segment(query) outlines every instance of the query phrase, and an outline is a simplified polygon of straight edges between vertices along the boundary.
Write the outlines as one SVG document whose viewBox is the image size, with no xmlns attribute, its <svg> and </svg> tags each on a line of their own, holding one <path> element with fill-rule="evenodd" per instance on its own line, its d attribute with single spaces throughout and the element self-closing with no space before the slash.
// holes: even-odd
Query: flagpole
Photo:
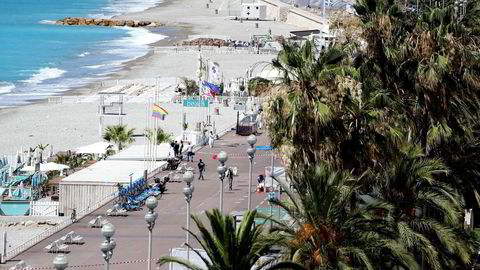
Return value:
<svg viewBox="0 0 480 270">
<path fill-rule="evenodd" d="M 151 119 L 153 111 L 153 97 L 150 97 L 149 100 L 149 106 L 150 110 L 149 115 L 150 115 L 149 120 L 149 128 L 152 132 L 152 135 L 154 132 L 153 127 L 153 123 L 154 119 Z M 151 171 L 152 162 L 152 158 L 153 150 L 152 152 L 153 142 L 153 137 L 151 137 L 149 141 L 149 160 L 148 165 L 149 163 L 148 170 Z"/>
<path fill-rule="evenodd" d="M 148 146 L 147 145 L 147 139 L 148 121 L 148 111 L 149 113 L 148 100 L 145 107 L 146 114 L 145 117 L 146 117 L 145 120 L 144 124 L 145 124 L 144 142 L 144 156 L 143 154 L 144 170 L 148 169 L 147 168 L 147 166 L 146 162 L 147 158 L 146 158 Z"/>
</svg>

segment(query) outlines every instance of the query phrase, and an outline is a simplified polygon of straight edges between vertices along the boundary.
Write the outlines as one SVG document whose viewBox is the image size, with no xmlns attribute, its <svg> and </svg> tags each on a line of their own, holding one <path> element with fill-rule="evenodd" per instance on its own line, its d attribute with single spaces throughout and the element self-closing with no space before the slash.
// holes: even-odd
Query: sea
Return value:
<svg viewBox="0 0 480 270">
<path fill-rule="evenodd" d="M 162 0 L 4 0 L 0 0 L 0 108 L 24 105 L 39 99 L 43 99 L 97 81 L 104 79 L 110 74 L 121 69 L 125 62 L 143 56 L 151 49 L 148 45 L 167 37 L 160 32 L 151 32 L 142 28 L 81 26 L 70 26 L 54 25 L 55 20 L 70 17 L 108 18 L 126 13 L 142 11 L 159 4 Z"/>
</svg>

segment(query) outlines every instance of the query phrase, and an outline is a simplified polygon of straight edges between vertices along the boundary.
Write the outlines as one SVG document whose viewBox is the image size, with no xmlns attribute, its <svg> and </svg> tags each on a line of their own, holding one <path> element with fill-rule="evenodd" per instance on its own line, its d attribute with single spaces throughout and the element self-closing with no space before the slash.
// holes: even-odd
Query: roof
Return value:
<svg viewBox="0 0 480 270">
<path fill-rule="evenodd" d="M 320 32 L 320 30 L 316 29 L 313 29 L 309 30 L 302 30 L 294 31 L 290 31 L 290 33 L 296 36 L 302 36 L 302 37 L 311 35 L 312 34 L 319 34 Z"/>
<path fill-rule="evenodd" d="M 107 160 L 128 160 L 143 161 L 146 149 L 145 150 L 145 145 L 141 144 L 142 145 L 132 145 L 118 153 L 114 155 L 107 158 Z M 169 151 L 171 156 L 173 156 L 173 151 L 171 151 L 171 146 L 167 143 L 164 143 L 157 145 L 156 154 L 156 160 L 164 160 L 169 157 Z"/>
<path fill-rule="evenodd" d="M 60 184 L 92 183 L 111 184 L 121 183 L 122 184 L 130 182 L 130 176 L 131 174 L 134 181 L 143 176 L 143 172 L 145 168 L 143 161 L 111 160 L 104 160 L 98 162 L 71 175 L 61 180 Z M 165 162 L 155 162 L 154 168 L 158 168 L 167 163 Z"/>
<path fill-rule="evenodd" d="M 83 146 L 76 149 L 76 153 L 79 154 L 106 154 L 107 150 L 107 148 L 113 144 L 101 141 L 101 142 L 94 143 L 89 145 Z"/>
</svg>

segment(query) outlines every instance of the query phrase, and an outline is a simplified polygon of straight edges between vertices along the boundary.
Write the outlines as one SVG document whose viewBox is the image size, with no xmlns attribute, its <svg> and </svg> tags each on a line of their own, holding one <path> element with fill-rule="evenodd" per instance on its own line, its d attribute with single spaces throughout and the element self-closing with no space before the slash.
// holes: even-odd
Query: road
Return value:
<svg viewBox="0 0 480 270">
<path fill-rule="evenodd" d="M 230 156 L 225 165 L 238 168 L 239 174 L 234 180 L 234 186 L 232 191 L 228 191 L 228 181 L 224 180 L 224 212 L 229 213 L 233 211 L 246 210 L 247 206 L 248 176 L 247 137 L 238 136 L 231 132 L 216 141 L 214 148 L 206 147 L 199 150 L 194 157 L 194 162 L 188 164 L 197 170 L 193 184 L 195 189 L 191 203 L 191 210 L 194 214 L 203 215 L 206 210 L 219 207 L 219 193 L 220 183 L 215 169 L 220 163 L 216 160 L 211 157 L 223 150 Z M 0 269 L 7 269 L 19 261 L 22 260 L 36 269 L 53 269 L 52 264 L 55 254 L 45 253 L 44 247 L 71 231 L 83 236 L 86 243 L 82 245 L 70 245 L 71 252 L 67 255 L 70 267 L 76 269 L 104 269 L 104 262 L 99 247 L 100 243 L 104 240 L 99 229 L 94 229 L 87 226 L 87 222 L 99 215 L 103 215 L 112 204 L 110 203 L 101 208 L 70 226 L 46 239 L 16 257 L 6 265 L 2 265 Z M 153 258 L 158 258 L 169 253 L 170 248 L 181 247 L 185 240 L 185 233 L 182 229 L 186 224 L 186 202 L 182 191 L 185 184 L 181 182 L 168 182 L 167 191 L 162 197 L 156 210 L 159 215 L 153 233 Z M 114 238 L 117 243 L 111 262 L 110 270 L 118 270 L 138 268 L 146 268 L 148 233 L 144 216 L 146 212 L 146 207 L 141 211 L 130 212 L 128 217 L 109 217 L 108 220 L 117 228 Z M 253 187 L 256 187 L 256 176 L 264 173 L 265 166 L 270 166 L 271 160 L 271 151 L 257 151 L 253 167 Z M 252 207 L 267 207 L 266 193 L 258 193 L 252 192 Z M 207 164 L 204 182 L 198 179 L 197 161 L 201 158 Z M 269 145 L 268 137 L 264 134 L 258 136 L 257 145 Z M 192 229 L 196 229 L 193 222 Z M 168 172 L 163 172 L 160 177 Z M 190 243 L 194 243 L 192 237 Z M 277 159 L 275 164 L 279 164 Z"/>
</svg>

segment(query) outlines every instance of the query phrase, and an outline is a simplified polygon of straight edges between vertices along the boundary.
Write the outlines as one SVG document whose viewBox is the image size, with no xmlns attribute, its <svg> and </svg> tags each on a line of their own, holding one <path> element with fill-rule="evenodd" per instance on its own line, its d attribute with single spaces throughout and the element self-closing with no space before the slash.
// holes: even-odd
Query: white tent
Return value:
<svg viewBox="0 0 480 270">
<path fill-rule="evenodd" d="M 277 69 L 272 68 L 270 69 L 265 69 L 260 72 L 256 77 L 259 77 L 273 81 L 275 81 L 274 82 L 283 78 L 282 73 Z"/>
<path fill-rule="evenodd" d="M 58 164 L 53 162 L 50 162 L 46 163 L 41 163 L 40 166 L 40 171 L 44 172 L 53 171 L 60 171 L 71 168 L 69 166 L 62 164 Z M 35 171 L 35 166 L 26 166 L 22 168 L 21 171 Z"/>
<path fill-rule="evenodd" d="M 133 145 L 112 156 L 108 157 L 108 160 L 132 160 L 143 161 L 145 158 L 146 150 L 144 145 Z M 156 157 L 157 161 L 160 160 L 164 160 L 170 157 L 174 156 L 173 150 L 170 145 L 171 144 L 166 143 L 162 143 L 156 146 Z M 184 146 L 184 150 L 187 148 Z M 151 159 L 151 154 L 150 157 Z"/>
<path fill-rule="evenodd" d="M 76 151 L 77 154 L 106 154 L 107 150 L 107 148 L 113 145 L 113 144 L 105 142 L 98 142 L 96 143 L 95 143 L 77 148 Z"/>
</svg>

